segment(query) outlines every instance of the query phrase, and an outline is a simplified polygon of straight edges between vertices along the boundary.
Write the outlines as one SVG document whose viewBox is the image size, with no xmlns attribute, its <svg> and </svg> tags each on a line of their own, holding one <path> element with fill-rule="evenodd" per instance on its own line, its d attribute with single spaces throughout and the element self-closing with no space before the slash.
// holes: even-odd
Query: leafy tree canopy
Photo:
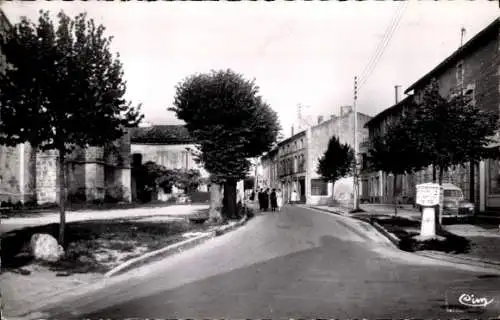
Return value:
<svg viewBox="0 0 500 320">
<path fill-rule="evenodd" d="M 369 160 L 373 169 L 399 174 L 408 173 L 430 165 L 440 168 L 440 179 L 443 171 L 452 166 L 471 161 L 477 161 L 489 157 L 498 158 L 498 149 L 488 149 L 488 145 L 493 142 L 492 138 L 498 129 L 498 114 L 476 107 L 469 96 L 460 93 L 446 99 L 441 96 L 437 81 L 432 81 L 430 85 L 422 92 L 418 99 L 412 99 L 406 111 L 395 121 L 389 124 L 384 134 L 373 139 L 369 153 Z"/>
<path fill-rule="evenodd" d="M 80 14 L 72 19 L 61 11 L 57 16 L 59 21 L 55 24 L 47 11 L 41 11 L 37 25 L 24 18 L 1 38 L 1 49 L 10 67 L 0 77 L 0 99 L 1 113 L 0 130 L 3 134 L 0 138 L 0 144 L 14 145 L 28 141 L 43 150 L 56 149 L 63 153 L 72 145 L 84 147 L 91 145 L 99 146 L 119 138 L 125 133 L 124 128 L 137 125 L 142 118 L 139 107 L 132 107 L 124 98 L 126 87 L 123 77 L 122 65 L 118 55 L 113 55 L 110 51 L 111 38 L 104 36 L 105 28 L 88 19 L 86 14 Z"/>
<path fill-rule="evenodd" d="M 317 169 L 317 173 L 322 176 L 323 180 L 334 183 L 340 178 L 348 176 L 353 171 L 354 157 L 354 152 L 348 144 L 341 144 L 337 136 L 333 136 L 329 141 L 327 150 L 319 160 Z"/>
<path fill-rule="evenodd" d="M 188 170 L 182 169 L 169 169 L 152 161 L 148 161 L 139 168 L 138 183 L 144 191 L 155 191 L 158 187 L 163 189 L 167 193 L 171 193 L 173 185 L 183 190 L 188 193 L 195 191 L 202 182 L 201 174 L 199 170 L 193 169 Z"/>
<path fill-rule="evenodd" d="M 368 152 L 368 167 L 372 170 L 379 170 L 387 173 L 400 174 L 410 173 L 423 167 L 425 161 L 421 152 L 426 141 L 419 139 L 419 135 L 415 134 L 419 129 L 414 119 L 405 115 L 400 118 L 388 123 L 383 134 L 372 137 L 370 148 Z M 412 107 L 415 105 L 411 101 L 407 103 Z"/>
<path fill-rule="evenodd" d="M 440 95 L 438 82 L 433 81 L 424 91 L 416 113 L 414 117 L 419 129 L 415 134 L 426 142 L 421 146 L 428 165 L 433 164 L 443 169 L 470 161 L 477 161 L 489 156 L 496 156 L 494 152 L 486 147 L 493 142 L 492 138 L 498 129 L 498 113 L 480 109 L 473 104 L 470 97 L 460 92 L 449 99 L 445 99 Z"/>
<path fill-rule="evenodd" d="M 277 114 L 262 98 L 259 94 L 259 89 L 254 82 L 244 79 L 242 75 L 238 74 L 231 70 L 221 70 L 203 74 L 197 74 L 189 77 L 177 86 L 174 107 L 168 109 L 175 112 L 178 118 L 185 121 L 187 129 L 196 139 L 200 146 L 199 160 L 211 174 L 212 180 L 222 182 L 228 179 L 234 180 L 243 179 L 247 173 L 250 166 L 249 158 L 258 156 L 270 149 L 277 137 L 280 129 Z"/>
</svg>

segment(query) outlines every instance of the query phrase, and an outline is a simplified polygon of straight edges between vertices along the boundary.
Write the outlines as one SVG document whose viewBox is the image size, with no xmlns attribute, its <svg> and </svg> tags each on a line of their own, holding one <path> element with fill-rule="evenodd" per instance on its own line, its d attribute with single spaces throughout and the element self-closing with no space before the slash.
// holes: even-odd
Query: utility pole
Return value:
<svg viewBox="0 0 500 320">
<path fill-rule="evenodd" d="M 463 45 L 464 40 L 466 32 L 466 31 L 465 27 L 462 27 L 461 30 L 461 38 L 460 47 L 464 46 Z"/>
<path fill-rule="evenodd" d="M 358 168 L 358 146 L 357 127 L 358 127 L 357 107 L 358 83 L 357 76 L 354 76 L 354 99 L 353 103 L 354 119 L 354 168 L 354 180 L 353 193 L 354 197 L 353 198 L 354 210 L 359 210 L 359 191 Z"/>
<path fill-rule="evenodd" d="M 257 193 L 258 187 L 258 170 L 259 160 L 258 156 L 255 160 L 255 171 L 254 188 L 254 195 L 258 194 Z"/>
</svg>

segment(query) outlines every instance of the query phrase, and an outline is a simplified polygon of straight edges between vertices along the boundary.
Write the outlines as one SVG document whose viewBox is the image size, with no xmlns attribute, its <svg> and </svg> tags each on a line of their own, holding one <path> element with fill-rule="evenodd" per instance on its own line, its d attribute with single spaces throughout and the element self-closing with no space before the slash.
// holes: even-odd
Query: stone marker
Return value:
<svg viewBox="0 0 500 320">
<path fill-rule="evenodd" d="M 60 246 L 55 238 L 48 234 L 35 234 L 31 237 L 30 244 L 31 251 L 34 257 L 39 260 L 51 262 L 55 262 L 59 260 L 64 254 L 64 249 Z"/>
</svg>

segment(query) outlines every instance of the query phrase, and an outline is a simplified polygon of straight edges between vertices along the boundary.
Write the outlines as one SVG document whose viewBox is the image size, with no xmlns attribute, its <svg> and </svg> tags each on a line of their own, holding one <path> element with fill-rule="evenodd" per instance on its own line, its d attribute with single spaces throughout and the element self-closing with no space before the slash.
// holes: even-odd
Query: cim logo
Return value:
<svg viewBox="0 0 500 320">
<path fill-rule="evenodd" d="M 458 301 L 461 304 L 465 306 L 472 307 L 485 307 L 492 303 L 494 300 L 493 298 L 481 297 L 476 296 L 473 294 L 464 293 L 459 296 Z"/>
</svg>

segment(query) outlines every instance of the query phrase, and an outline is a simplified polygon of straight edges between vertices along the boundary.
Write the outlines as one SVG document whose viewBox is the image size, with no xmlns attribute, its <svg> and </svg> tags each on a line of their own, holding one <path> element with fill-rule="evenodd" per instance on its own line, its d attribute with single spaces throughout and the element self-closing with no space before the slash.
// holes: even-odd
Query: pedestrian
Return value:
<svg viewBox="0 0 500 320">
<path fill-rule="evenodd" d="M 260 189 L 258 193 L 259 210 L 264 211 L 264 196 L 263 189 Z"/>
<path fill-rule="evenodd" d="M 272 191 L 270 195 L 271 209 L 272 212 L 275 212 L 277 208 L 277 199 L 276 190 L 274 189 L 272 189 Z"/>
<path fill-rule="evenodd" d="M 277 194 L 276 192 L 277 209 L 279 211 L 280 211 L 283 204 L 283 195 L 281 189 L 278 189 Z"/>
<path fill-rule="evenodd" d="M 268 190 L 267 188 L 263 194 L 263 204 L 264 210 L 266 213 L 269 208 L 269 187 Z"/>
<path fill-rule="evenodd" d="M 298 201 L 298 195 L 295 189 L 294 189 L 292 193 L 291 200 L 292 204 L 296 204 L 294 203 Z"/>
</svg>

